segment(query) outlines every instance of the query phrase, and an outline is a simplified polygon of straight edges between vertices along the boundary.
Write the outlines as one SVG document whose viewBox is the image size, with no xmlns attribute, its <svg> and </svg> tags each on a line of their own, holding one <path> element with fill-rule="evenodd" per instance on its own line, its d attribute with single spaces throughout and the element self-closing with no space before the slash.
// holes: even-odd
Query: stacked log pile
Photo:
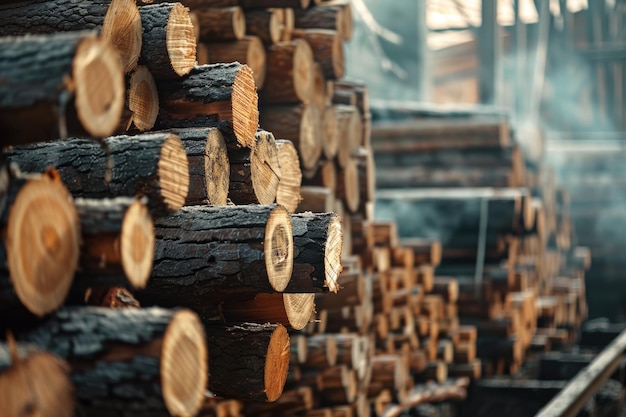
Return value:
<svg viewBox="0 0 626 417">
<path fill-rule="evenodd" d="M 589 267 L 590 255 L 586 248 L 574 246 L 568 215 L 567 192 L 556 187 L 552 173 L 521 150 L 514 140 L 515 135 L 532 134 L 528 131 L 513 132 L 506 118 L 497 116 L 417 113 L 415 117 L 374 126 L 372 142 L 376 157 L 377 185 L 382 189 L 377 192 L 376 219 L 398 221 L 401 242 L 419 238 L 440 240 L 442 251 L 441 265 L 436 270 L 435 281 L 456 282 L 458 289 L 457 313 L 462 326 L 474 326 L 477 332 L 475 354 L 482 362 L 484 376 L 513 373 L 519 369 L 528 354 L 571 346 L 575 342 L 582 319 L 587 316 L 584 289 L 584 271 Z"/>
</svg>

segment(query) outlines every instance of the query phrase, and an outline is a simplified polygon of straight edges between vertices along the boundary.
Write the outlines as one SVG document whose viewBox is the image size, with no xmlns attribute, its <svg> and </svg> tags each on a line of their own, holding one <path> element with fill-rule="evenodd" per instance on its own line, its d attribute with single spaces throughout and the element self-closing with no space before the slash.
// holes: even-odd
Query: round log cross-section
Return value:
<svg viewBox="0 0 626 417">
<path fill-rule="evenodd" d="M 276 199 L 277 204 L 283 205 L 290 213 L 294 213 L 298 206 L 301 200 L 300 193 L 300 189 L 302 178 L 302 174 L 299 162 L 298 154 L 292 142 L 288 140 L 277 140 L 276 143 L 278 150 L 278 157 L 280 165 L 281 176 L 279 181 Z"/>
</svg>

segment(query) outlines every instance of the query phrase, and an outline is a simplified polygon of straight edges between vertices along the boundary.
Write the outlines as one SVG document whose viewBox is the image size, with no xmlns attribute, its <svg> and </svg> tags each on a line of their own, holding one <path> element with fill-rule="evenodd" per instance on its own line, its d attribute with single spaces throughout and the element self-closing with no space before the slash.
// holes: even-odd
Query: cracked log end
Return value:
<svg viewBox="0 0 626 417">
<path fill-rule="evenodd" d="M 280 205 L 272 209 L 267 222 L 264 243 L 264 256 L 267 273 L 270 284 L 276 291 L 281 292 L 286 288 L 291 278 L 293 267 L 293 237 L 291 220 L 286 209 Z"/>
<path fill-rule="evenodd" d="M 174 416 L 189 417 L 196 415 L 202 404 L 208 381 L 208 354 L 203 327 L 195 314 L 187 310 L 178 311 L 168 326 L 164 336 L 161 357 L 161 385 L 164 401 L 169 412 Z"/>
<path fill-rule="evenodd" d="M 82 125 L 89 134 L 98 138 L 102 138 L 111 135 L 118 126 L 125 101 L 125 90 L 123 73 L 118 54 L 108 43 L 96 38 L 88 37 L 80 42 L 73 60 L 72 68 L 75 91 L 75 105 L 78 117 Z"/>
<path fill-rule="evenodd" d="M 56 310 L 63 302 L 69 290 L 79 258 L 79 224 L 78 215 L 72 201 L 70 194 L 57 176 L 44 175 L 30 180 L 20 189 L 9 212 L 6 238 L 7 260 L 12 283 L 19 299 L 30 312 L 40 316 Z"/>
<path fill-rule="evenodd" d="M 112 0 L 105 16 L 101 33 L 102 37 L 109 40 L 119 54 L 122 66 L 125 73 L 132 71 L 136 66 L 140 55 L 142 42 L 142 29 L 141 20 L 136 2 L 133 0 Z"/>
<path fill-rule="evenodd" d="M 230 180 L 230 163 L 228 157 L 226 143 L 221 133 L 218 129 L 209 129 L 206 145 L 205 160 L 205 182 L 207 193 L 207 197 L 208 204 L 218 206 L 223 206 L 227 204 L 228 195 Z"/>
<path fill-rule="evenodd" d="M 188 161 L 186 151 L 178 135 L 170 134 L 162 146 L 158 163 L 159 177 L 159 183 L 164 201 L 170 211 L 175 212 L 183 206 L 189 190 L 189 174 Z"/>
</svg>

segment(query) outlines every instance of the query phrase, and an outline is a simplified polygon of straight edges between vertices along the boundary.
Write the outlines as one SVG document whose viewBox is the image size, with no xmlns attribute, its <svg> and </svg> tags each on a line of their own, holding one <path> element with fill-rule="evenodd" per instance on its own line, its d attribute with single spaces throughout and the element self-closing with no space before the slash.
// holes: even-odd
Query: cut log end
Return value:
<svg viewBox="0 0 626 417">
<path fill-rule="evenodd" d="M 313 67 L 313 81 L 312 96 L 311 101 L 316 105 L 319 110 L 325 108 L 327 96 L 326 87 L 327 82 L 323 72 L 321 66 L 316 62 Z"/>
<path fill-rule="evenodd" d="M 343 168 L 341 178 L 342 182 L 341 186 L 344 192 L 343 193 L 344 200 L 349 211 L 354 213 L 358 210 L 360 201 L 359 182 L 358 170 L 357 165 L 354 159 L 349 158 L 346 163 L 345 167 Z"/>
<path fill-rule="evenodd" d="M 267 60 L 264 46 L 259 38 L 250 36 L 252 37 L 248 37 L 249 41 L 246 64 L 253 70 L 254 79 L 257 89 L 262 89 L 266 75 Z"/>
<path fill-rule="evenodd" d="M 268 32 L 271 43 L 275 43 L 280 42 L 284 26 L 283 20 L 278 12 L 273 11 L 270 16 L 268 24 L 269 24 L 269 28 Z"/>
<path fill-rule="evenodd" d="M 287 376 L 289 366 L 290 354 L 290 340 L 286 329 L 283 325 L 278 325 L 272 334 L 267 351 L 266 356 L 264 375 L 265 386 L 265 390 L 268 402 L 274 402 L 279 398 L 283 391 Z"/>
<path fill-rule="evenodd" d="M 339 144 L 339 130 L 337 118 L 335 110 L 333 106 L 326 106 L 322 115 L 322 126 L 323 130 L 322 147 L 326 159 L 331 160 L 337 155 Z"/>
<path fill-rule="evenodd" d="M 69 290 L 79 258 L 79 244 L 78 215 L 71 201 L 71 196 L 59 179 L 44 175 L 25 184 L 19 192 L 9 212 L 6 238 L 7 260 L 13 286 L 20 300 L 29 311 L 36 315 L 41 316 L 57 309 L 63 302 Z"/>
<path fill-rule="evenodd" d="M 282 293 L 285 311 L 290 325 L 294 330 L 302 330 L 307 325 L 312 314 L 315 308 L 315 294 L 311 293 L 307 294 L 283 294 Z"/>
<path fill-rule="evenodd" d="M 135 200 L 128 209 L 125 214 L 122 225 L 121 236 L 121 257 L 125 275 L 134 288 L 144 288 L 147 283 L 151 272 L 154 253 L 154 242 L 155 244 L 154 225 L 146 205 L 139 200 Z"/>
<path fill-rule="evenodd" d="M 161 356 L 161 385 L 163 396 L 167 409 L 172 415 L 190 417 L 196 415 L 201 406 L 208 381 L 208 355 L 204 331 L 197 315 L 187 310 L 177 312 L 170 323 L 164 335 Z"/>
<path fill-rule="evenodd" d="M 254 192 L 259 204 L 264 205 L 271 204 L 275 202 L 281 174 L 281 170 L 278 156 L 278 152 L 273 134 L 266 131 L 259 131 L 256 135 L 256 140 L 254 148 L 251 153 L 250 161 L 251 177 Z"/>
<path fill-rule="evenodd" d="M 132 114 L 132 124 L 141 132 L 152 129 L 156 121 L 159 109 L 159 101 L 155 81 L 147 67 L 143 66 L 139 66 L 133 73 L 130 79 L 128 95 L 128 107 Z"/>
<path fill-rule="evenodd" d="M 293 82 L 295 93 L 301 102 L 308 102 L 312 99 L 314 84 L 314 65 L 313 52 L 307 42 L 303 40 L 296 40 L 297 44 L 293 56 Z"/>
<path fill-rule="evenodd" d="M 96 38 L 88 37 L 81 42 L 77 49 L 73 62 L 72 70 L 75 89 L 75 105 L 80 122 L 87 132 L 94 137 L 101 138 L 111 135 L 118 126 L 125 100 L 125 91 L 123 74 L 118 53 L 107 43 Z"/>
<path fill-rule="evenodd" d="M 300 189 L 302 178 L 302 174 L 299 162 L 298 154 L 292 142 L 287 140 L 277 140 L 276 143 L 278 150 L 278 157 L 280 165 L 281 176 L 278 187 L 276 198 L 276 202 L 286 208 L 289 213 L 294 213 L 300 201 Z"/>
<path fill-rule="evenodd" d="M 324 266 L 325 272 L 325 282 L 324 284 L 330 292 L 336 293 L 339 289 L 338 278 L 342 268 L 341 260 L 343 244 L 343 233 L 340 218 L 336 216 L 331 219 L 329 225 L 325 250 Z"/>
<path fill-rule="evenodd" d="M 164 202 L 170 211 L 174 212 L 182 207 L 186 199 L 189 187 L 189 174 L 187 154 L 183 145 L 179 137 L 175 135 L 170 134 L 162 146 L 160 158 L 158 164 L 160 185 Z"/>
<path fill-rule="evenodd" d="M 241 39 L 245 36 L 246 32 L 246 23 L 245 16 L 243 10 L 239 7 L 234 7 L 232 15 L 231 14 L 232 20 L 232 27 L 233 33 L 236 39 Z"/>
<path fill-rule="evenodd" d="M 166 45 L 171 64 L 174 71 L 177 75 L 182 76 L 188 74 L 194 66 L 196 61 L 196 37 L 193 23 L 190 16 L 188 9 L 179 3 L 175 3 L 170 13 L 167 25 L 166 34 Z"/>
<path fill-rule="evenodd" d="M 105 16 L 101 32 L 102 37 L 109 40 L 119 54 L 122 66 L 125 73 L 132 71 L 136 66 L 141 52 L 142 36 L 142 28 L 140 14 L 136 2 L 132 0 L 112 0 Z"/>
<path fill-rule="evenodd" d="M 230 164 L 228 159 L 226 142 L 218 129 L 210 129 L 206 147 L 205 170 L 205 181 L 207 193 L 207 200 L 210 205 L 222 206 L 227 204 L 227 201 L 230 179 L 229 175 L 230 171 Z"/>
<path fill-rule="evenodd" d="M 264 242 L 264 254 L 265 262 L 268 278 L 272 287 L 279 292 L 284 291 L 290 281 L 293 269 L 293 237 L 291 221 L 287 210 L 281 206 L 276 206 L 270 213 L 266 226 L 266 230 Z"/>
<path fill-rule="evenodd" d="M 252 70 L 248 65 L 242 65 L 235 77 L 232 89 L 232 118 L 233 130 L 238 141 L 243 147 L 254 147 L 255 143 L 255 136 L 258 126 L 258 96 Z"/>
<path fill-rule="evenodd" d="M 11 416 L 36 415 L 43 417 L 70 417 L 74 415 L 74 405 L 73 388 L 69 376 L 69 369 L 65 362 L 46 352 L 35 352 L 18 362 L 14 363 L 4 372 L 0 376 L 0 404 L 2 404 L 3 415 Z"/>
<path fill-rule="evenodd" d="M 309 170 L 313 169 L 316 165 L 321 155 L 322 149 L 322 144 L 320 139 L 321 121 L 321 117 L 318 108 L 313 105 L 306 105 L 303 111 L 300 124 L 299 149 L 304 169 Z"/>
</svg>

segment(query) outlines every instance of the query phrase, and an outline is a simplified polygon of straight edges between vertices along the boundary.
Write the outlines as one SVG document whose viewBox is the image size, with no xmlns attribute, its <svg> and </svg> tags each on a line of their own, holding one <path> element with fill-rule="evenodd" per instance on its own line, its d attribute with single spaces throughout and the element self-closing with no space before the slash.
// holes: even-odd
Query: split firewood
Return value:
<svg viewBox="0 0 626 417">
<path fill-rule="evenodd" d="M 37 1 L 21 2 L 5 6 L 0 11 L 0 36 L 20 36 L 30 34 L 51 34 L 57 32 L 92 30 L 98 30 L 101 37 L 109 41 L 119 54 L 124 73 L 128 73 L 133 70 L 137 64 L 142 46 L 142 25 L 137 6 L 134 0 L 94 0 L 86 3 L 69 0 L 35 0 Z"/>
<path fill-rule="evenodd" d="M 124 89 L 123 72 L 117 52 L 105 41 L 97 38 L 92 34 L 72 32 L 16 38 L 3 38 L 0 42 L 0 77 L 3 81 L 0 86 L 0 127 L 4 133 L 0 142 L 3 146 L 64 138 L 70 135 L 85 135 L 100 138 L 110 135 L 118 126 L 124 102 Z"/>
<path fill-rule="evenodd" d="M 131 136 L 116 136 L 105 139 L 103 143 L 106 150 L 93 140 L 79 139 L 43 143 L 13 148 L 7 152 L 8 160 L 19 165 L 22 170 L 29 172 L 42 172 L 51 166 L 58 168 L 62 180 L 74 196 L 90 198 L 110 198 L 122 196 L 146 196 L 152 213 L 157 215 L 175 211 L 181 208 L 187 196 L 189 185 L 189 172 L 187 155 L 179 137 L 173 134 L 161 132 Z"/>
<path fill-rule="evenodd" d="M 167 79 L 176 78 L 188 74 L 194 66 L 196 59 L 196 39 L 193 26 L 188 9 L 179 3 L 164 3 L 139 7 L 143 34 L 140 62 L 148 67 L 153 76 L 157 79 Z"/>
</svg>

